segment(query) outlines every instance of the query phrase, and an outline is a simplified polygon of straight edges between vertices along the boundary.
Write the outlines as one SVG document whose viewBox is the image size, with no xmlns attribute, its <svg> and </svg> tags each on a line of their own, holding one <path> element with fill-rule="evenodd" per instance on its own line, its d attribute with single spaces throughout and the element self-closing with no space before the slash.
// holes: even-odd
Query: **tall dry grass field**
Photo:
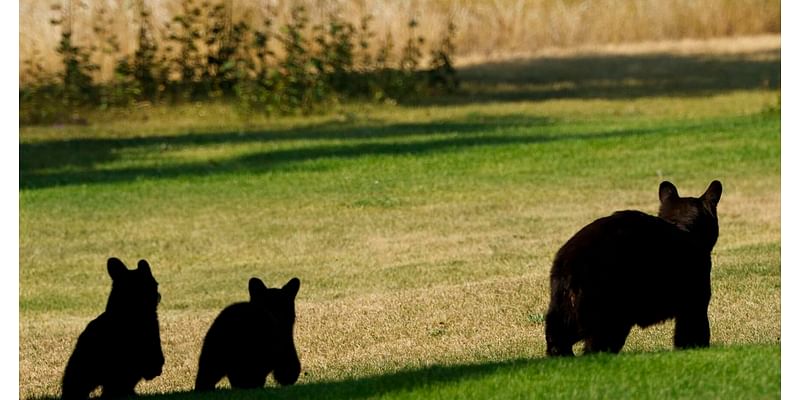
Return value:
<svg viewBox="0 0 800 400">
<path fill-rule="evenodd" d="M 780 32 L 780 1 L 776 0 L 595 0 L 416 0 L 391 2 L 371 0 L 332 0 L 262 1 L 227 0 L 232 7 L 234 19 L 247 19 L 253 24 L 260 24 L 265 15 L 273 13 L 276 26 L 282 26 L 293 4 L 304 4 L 310 12 L 312 25 L 332 12 L 339 12 L 357 25 L 362 16 L 372 15 L 373 41 L 380 42 L 390 33 L 398 45 L 408 37 L 408 22 L 414 18 L 419 24 L 415 31 L 432 42 L 441 35 L 450 20 L 458 29 L 455 40 L 457 57 L 471 57 L 535 51 L 543 48 L 606 43 L 748 35 Z M 54 4 L 71 5 L 74 36 L 79 44 L 89 44 L 96 41 L 91 24 L 99 18 L 100 9 L 104 7 L 113 18 L 112 29 L 120 39 L 121 51 L 126 54 L 134 51 L 137 29 L 132 2 L 124 0 L 57 0 L 48 1 L 20 0 L 20 62 L 36 56 L 47 69 L 54 70 L 60 67 L 58 55 L 54 50 L 59 40 L 60 28 L 49 23 L 57 15 L 51 8 Z M 146 6 L 150 8 L 162 42 L 166 34 L 164 26 L 180 9 L 178 0 L 145 0 Z M 99 75 L 104 78 L 110 73 L 114 60 L 98 54 L 94 61 L 101 66 Z"/>
</svg>

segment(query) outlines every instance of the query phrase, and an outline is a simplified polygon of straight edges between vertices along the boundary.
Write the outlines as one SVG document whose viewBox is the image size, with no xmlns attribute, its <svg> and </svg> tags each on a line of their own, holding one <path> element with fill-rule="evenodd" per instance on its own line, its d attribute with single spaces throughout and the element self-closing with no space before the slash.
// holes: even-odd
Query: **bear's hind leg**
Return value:
<svg viewBox="0 0 800 400">
<path fill-rule="evenodd" d="M 677 316 L 675 320 L 674 347 L 681 349 L 700 347 L 708 347 L 710 343 L 710 328 L 708 318 L 706 312 L 696 312 Z"/>
<path fill-rule="evenodd" d="M 281 361 L 277 363 L 277 367 L 273 370 L 273 377 L 280 385 L 285 386 L 294 384 L 298 380 L 301 370 L 301 365 L 294 349 L 292 348 L 288 355 L 285 355 Z"/>
<path fill-rule="evenodd" d="M 118 378 L 111 381 L 103 384 L 101 399 L 114 399 L 127 397 L 135 395 L 135 387 L 139 379 Z"/>
<path fill-rule="evenodd" d="M 198 371 L 195 383 L 195 390 L 199 391 L 214 390 L 216 385 L 225 375 L 225 374 L 218 364 L 220 361 L 212 362 L 214 361 L 206 360 L 202 356 L 199 364 Z"/>
<path fill-rule="evenodd" d="M 87 399 L 91 393 L 100 385 L 100 380 L 97 373 L 92 364 L 81 357 L 73 354 L 68 361 L 62 381 L 62 400 L 69 400 L 78 399 L 82 400 Z"/>
<path fill-rule="evenodd" d="M 580 340 L 575 323 L 567 316 L 563 315 L 563 311 L 558 310 L 551 307 L 547 314 L 545 322 L 545 335 L 547 346 L 546 352 L 548 356 L 574 356 L 572 346 Z"/>
<path fill-rule="evenodd" d="M 65 380 L 62 386 L 62 400 L 82 400 L 87 399 L 92 391 L 99 385 L 86 382 L 79 382 L 72 379 L 68 380 Z"/>
</svg>

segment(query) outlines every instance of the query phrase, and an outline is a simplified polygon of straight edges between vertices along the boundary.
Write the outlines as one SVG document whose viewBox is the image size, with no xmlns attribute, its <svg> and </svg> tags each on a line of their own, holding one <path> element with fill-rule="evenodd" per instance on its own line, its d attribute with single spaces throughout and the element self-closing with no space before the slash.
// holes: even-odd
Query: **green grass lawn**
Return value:
<svg viewBox="0 0 800 400">
<path fill-rule="evenodd" d="M 780 132 L 779 89 L 714 85 L 697 92 L 665 92 L 606 95 L 594 85 L 583 97 L 570 86 L 567 96 L 494 96 L 444 104 L 379 106 L 343 105 L 317 117 L 241 118 L 227 105 L 182 106 L 97 116 L 89 126 L 20 128 L 20 397 L 58 396 L 60 377 L 78 334 L 103 309 L 111 283 L 104 269 L 107 257 L 118 256 L 131 266 L 140 258 L 149 259 L 163 295 L 159 311 L 166 362 L 163 375 L 136 387 L 140 393 L 189 397 L 203 335 L 222 306 L 247 298 L 247 279 L 256 275 L 274 287 L 297 275 L 302 282 L 297 305 L 296 341 L 304 371 L 296 388 L 236 393 L 241 396 L 332 397 L 662 397 L 778 397 L 780 380 Z M 631 333 L 622 357 L 578 357 L 572 360 L 546 360 L 544 356 L 543 314 L 547 308 L 549 265 L 558 247 L 583 225 L 619 209 L 658 210 L 658 183 L 671 179 L 682 195 L 699 196 L 713 178 L 723 182 L 719 240 L 713 254 L 712 350 L 671 353 L 671 323 Z M 725 68 L 709 62 L 713 73 Z M 207 398 L 227 398 L 226 391 Z M 561 86 L 545 81 L 554 92 Z"/>
<path fill-rule="evenodd" d="M 343 399 L 377 398 L 392 399 L 429 399 L 588 398 L 636 398 L 640 399 L 697 398 L 743 399 L 780 397 L 780 348 L 775 344 L 731 347 L 717 347 L 707 350 L 627 354 L 619 356 L 600 355 L 569 359 L 522 359 L 488 363 L 447 366 L 436 366 L 362 378 L 328 382 L 318 382 L 286 388 L 272 388 L 265 390 L 223 390 L 211 395 L 203 395 L 203 399 L 315 399 L 320 398 Z M 155 400 L 171 400 L 190 399 L 200 397 L 190 391 L 163 395 L 151 395 L 143 398 Z"/>
</svg>

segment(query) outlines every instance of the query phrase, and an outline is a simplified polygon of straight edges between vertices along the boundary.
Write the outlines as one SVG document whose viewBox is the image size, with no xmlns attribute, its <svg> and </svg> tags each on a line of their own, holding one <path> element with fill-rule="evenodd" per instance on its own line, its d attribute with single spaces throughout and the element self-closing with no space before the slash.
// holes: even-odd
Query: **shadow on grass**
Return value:
<svg viewBox="0 0 800 400">
<path fill-rule="evenodd" d="M 120 139 L 73 139 L 40 143 L 20 144 L 20 189 L 32 189 L 67 185 L 122 182 L 140 179 L 160 179 L 193 176 L 205 176 L 223 173 L 255 173 L 286 170 L 319 170 L 320 165 L 307 165 L 302 163 L 324 159 L 349 159 L 367 156 L 389 156 L 418 155 L 484 146 L 495 146 L 563 141 L 591 140 L 659 133 L 669 128 L 654 130 L 635 130 L 558 134 L 539 131 L 532 133 L 493 133 L 500 129 L 525 124 L 525 128 L 549 124 L 545 119 L 522 121 L 516 118 L 506 121 L 491 118 L 485 121 L 465 123 L 398 124 L 379 127 L 370 138 L 422 136 L 409 141 L 370 141 L 340 142 L 276 148 L 226 159 L 210 159 L 205 161 L 151 166 L 139 166 L 110 169 L 97 169 L 95 165 L 114 160 L 120 152 L 132 149 L 143 151 L 159 151 L 148 147 L 167 147 L 216 143 L 229 143 L 325 138 L 360 138 L 370 135 L 370 128 L 327 127 L 318 131 L 313 128 L 304 128 L 297 131 L 264 132 L 241 135 L 237 133 L 204 134 L 167 137 Z"/>
<path fill-rule="evenodd" d="M 331 166 L 312 162 L 323 160 L 342 160 L 373 156 L 415 156 L 490 146 L 525 145 L 544 143 L 625 138 L 663 134 L 706 127 L 715 121 L 688 122 L 651 128 L 564 133 L 546 128 L 552 124 L 548 119 L 516 116 L 496 117 L 473 116 L 472 121 L 393 124 L 375 127 L 342 125 L 299 128 L 292 130 L 254 132 L 242 134 L 235 132 L 135 138 L 69 139 L 20 144 L 20 189 L 36 189 L 72 185 L 128 182 L 143 179 L 164 179 L 205 176 L 221 174 L 247 174 L 282 171 L 324 171 Z M 199 161 L 113 168 L 109 169 L 97 168 L 102 163 L 116 160 L 123 152 L 132 151 L 144 154 L 184 146 L 198 146 L 231 143 L 252 143 L 290 141 L 301 140 L 290 145 L 276 145 L 271 148 L 254 147 L 254 151 L 230 158 L 211 158 Z M 744 116 L 734 121 L 727 119 L 726 124 L 752 123 L 753 116 Z M 372 139 L 393 138 L 398 140 L 365 140 Z"/>
<path fill-rule="evenodd" d="M 509 361 L 478 364 L 439 366 L 408 370 L 375 376 L 337 381 L 302 384 L 278 388 L 272 387 L 256 390 L 219 390 L 212 393 L 199 395 L 195 393 L 177 393 L 162 395 L 143 396 L 144 399 L 153 400 L 214 399 L 318 399 L 358 399 L 379 397 L 386 394 L 407 391 L 420 387 L 460 381 L 493 374 L 500 370 L 516 368 L 533 364 L 550 364 L 554 362 L 567 362 L 571 360 L 534 359 L 530 360 L 519 359 Z"/>
<path fill-rule="evenodd" d="M 380 375 L 326 382 L 302 383 L 284 387 L 266 387 L 262 389 L 245 390 L 233 389 L 220 389 L 209 392 L 197 392 L 191 391 L 139 396 L 135 398 L 145 400 L 215 400 L 232 399 L 237 400 L 258 399 L 350 399 L 372 398 L 392 393 L 411 390 L 415 388 L 477 378 L 481 376 L 494 374 L 499 371 L 534 365 L 540 368 L 563 368 L 569 362 L 587 362 L 589 358 L 563 358 L 557 359 L 539 358 L 537 359 L 519 359 L 506 361 L 445 366 L 435 366 L 401 371 Z M 56 397 L 38 397 L 27 400 L 56 400 Z M 605 355 L 591 357 L 599 360 L 609 358 Z"/>
<path fill-rule="evenodd" d="M 676 351 L 671 349 L 648 352 L 624 352 L 620 354 L 598 354 L 552 358 L 526 358 L 470 364 L 440 365 L 404 370 L 378 375 L 334 381 L 305 383 L 301 381 L 294 386 L 244 390 L 221 389 L 210 392 L 178 392 L 137 396 L 143 400 L 302 399 L 361 399 L 412 393 L 418 396 L 426 394 L 426 388 L 456 384 L 466 397 L 516 395 L 530 389 L 528 396 L 535 398 L 544 397 L 568 398 L 572 397 L 625 398 L 631 397 L 652 398 L 712 398 L 716 397 L 771 398 L 780 393 L 780 342 L 724 345 L 715 345 L 709 348 Z M 485 382 L 499 392 L 471 393 L 466 390 L 475 390 L 466 382 L 479 380 L 489 377 Z M 511 386 L 520 381 L 522 386 L 503 393 L 504 386 Z M 35 397 L 28 400 L 50 400 L 56 397 Z"/>
<path fill-rule="evenodd" d="M 221 174 L 252 174 L 282 171 L 324 171 L 331 166 L 312 162 L 323 160 L 342 160 L 373 156 L 417 156 L 435 153 L 460 151 L 476 147 L 538 144 L 543 143 L 627 138 L 656 135 L 706 128 L 716 121 L 689 121 L 652 128 L 623 129 L 566 133 L 547 128 L 552 122 L 542 118 L 512 117 L 477 118 L 474 122 L 435 122 L 427 124 L 392 124 L 378 127 L 352 126 L 331 126 L 300 128 L 293 130 L 256 132 L 243 134 L 236 132 L 136 138 L 84 139 L 68 139 L 20 144 L 20 189 L 36 189 L 71 185 L 117 183 L 141 180 L 210 176 Z M 129 151 L 145 154 L 137 157 L 142 160 L 149 153 L 189 146 L 198 146 L 231 143 L 251 143 L 289 141 L 300 140 L 289 145 L 277 145 L 267 148 L 254 146 L 253 151 L 234 157 L 209 158 L 201 161 L 181 162 L 168 161 L 162 164 L 112 168 L 97 168 L 103 163 L 119 159 L 121 153 Z M 727 127 L 740 124 L 749 124 L 764 113 L 726 121 Z M 398 140 L 366 140 L 367 139 L 394 138 Z M 330 139 L 318 143 L 314 139 Z"/>
<path fill-rule="evenodd" d="M 479 64 L 459 69 L 459 75 L 464 86 L 459 95 L 423 100 L 426 104 L 460 104 L 505 101 L 540 100 L 573 98 L 578 99 L 625 99 L 660 96 L 707 96 L 731 91 L 757 89 L 775 89 L 780 87 L 780 48 L 740 54 L 706 55 L 653 54 L 643 55 L 589 55 L 511 60 Z"/>
<path fill-rule="evenodd" d="M 353 140 L 396 138 L 412 136 L 429 136 L 447 134 L 470 134 L 483 131 L 490 127 L 527 126 L 549 126 L 552 122 L 545 118 L 522 115 L 493 116 L 480 114 L 460 121 L 443 120 L 424 123 L 406 123 L 384 124 L 379 121 L 370 121 L 361 124 L 332 122 L 296 127 L 297 128 L 247 132 L 229 132 L 193 133 L 174 135 L 116 138 L 98 138 L 58 139 L 29 143 L 20 143 L 20 168 L 22 172 L 68 167 L 90 167 L 99 163 L 112 161 L 118 158 L 119 153 L 129 149 L 142 148 L 156 152 L 183 146 L 195 146 L 229 144 L 266 143 L 288 141 Z"/>
<path fill-rule="evenodd" d="M 60 139 L 20 144 L 20 189 L 43 188 L 63 185 L 120 182 L 141 179 L 204 175 L 228 172 L 257 172 L 290 167 L 306 161 L 328 158 L 351 158 L 360 156 L 417 154 L 467 147 L 633 135 L 646 132 L 602 132 L 596 135 L 554 135 L 542 134 L 507 136 L 491 133 L 503 128 L 548 126 L 554 122 L 545 118 L 522 115 L 501 116 L 477 115 L 472 118 L 416 123 L 383 124 L 380 120 L 361 123 L 328 123 L 281 130 L 250 132 L 193 133 L 181 135 L 121 138 Z M 780 84 L 780 49 L 742 54 L 716 55 L 679 55 L 671 54 L 584 56 L 526 59 L 480 64 L 459 70 L 464 86 L 457 95 L 428 99 L 429 103 L 454 104 L 562 98 L 633 98 L 649 96 L 704 96 L 728 91 L 764 88 L 778 88 Z M 216 159 L 201 163 L 173 164 L 100 170 L 98 166 L 121 159 L 125 152 L 139 152 L 145 156 L 186 146 L 256 143 L 291 141 L 336 141 L 345 143 L 306 146 L 263 152 L 232 159 Z M 425 136 L 433 140 L 395 143 L 368 143 L 379 139 L 406 138 L 412 136 Z"/>
</svg>

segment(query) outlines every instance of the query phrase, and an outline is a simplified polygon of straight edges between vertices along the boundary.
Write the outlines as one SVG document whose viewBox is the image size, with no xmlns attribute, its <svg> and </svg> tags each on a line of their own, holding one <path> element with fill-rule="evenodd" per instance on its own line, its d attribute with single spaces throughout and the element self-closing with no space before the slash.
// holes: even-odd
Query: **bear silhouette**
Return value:
<svg viewBox="0 0 800 400">
<path fill-rule="evenodd" d="M 78 338 L 75 348 L 67 363 L 62 380 L 62 398 L 67 400 L 88 398 L 91 392 L 98 387 L 102 387 L 102 398 L 112 398 L 135 394 L 134 388 L 142 378 L 151 380 L 160 375 L 165 361 L 161 345 L 157 309 L 160 299 L 157 282 L 153 277 L 148 261 L 139 260 L 137 269 L 129 270 L 121 260 L 111 257 L 107 262 L 108 273 L 112 280 L 112 286 L 105 311 L 90 323 Z"/>
<path fill-rule="evenodd" d="M 637 325 L 643 328 L 675 318 L 674 343 L 675 348 L 707 347 L 711 338 L 707 311 L 711 296 L 711 252 L 718 238 L 717 205 L 722 195 L 722 184 L 714 180 L 700 198 L 679 197 L 677 189 L 672 183 L 665 181 L 659 187 L 660 209 L 657 217 L 637 211 L 620 211 L 591 223 L 580 230 L 562 246 L 555 256 L 550 275 L 551 298 L 545 322 L 546 351 L 549 356 L 573 356 L 572 345 L 584 340 L 584 353 L 603 352 L 619 353 L 632 327 Z"/>
<path fill-rule="evenodd" d="M 301 368 L 293 338 L 293 330 L 295 319 L 295 300 L 300 284 L 299 278 L 293 278 L 281 288 L 268 288 L 259 278 L 250 278 L 249 283 L 250 302 L 233 303 L 222 310 L 210 327 L 204 341 L 199 359 L 199 365 L 195 385 L 195 390 L 212 390 L 223 377 L 227 376 L 231 386 L 235 388 L 259 388 L 265 385 L 267 375 L 272 372 L 275 380 L 282 385 L 291 385 L 297 381 Z"/>
</svg>

